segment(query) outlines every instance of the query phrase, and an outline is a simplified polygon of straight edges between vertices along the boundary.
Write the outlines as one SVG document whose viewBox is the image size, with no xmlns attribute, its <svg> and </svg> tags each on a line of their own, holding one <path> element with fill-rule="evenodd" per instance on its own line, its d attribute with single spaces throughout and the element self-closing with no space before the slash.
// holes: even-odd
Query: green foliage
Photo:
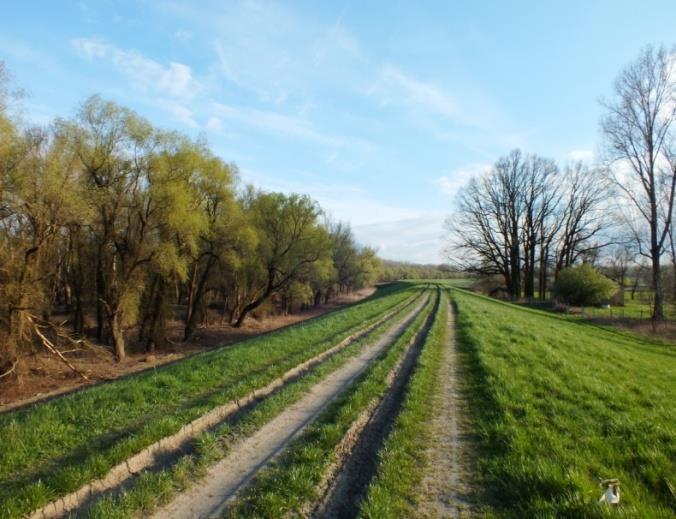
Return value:
<svg viewBox="0 0 676 519">
<path fill-rule="evenodd" d="M 457 329 L 459 347 L 468 360 L 463 367 L 472 397 L 470 409 L 479 443 L 477 474 L 483 476 L 485 514 L 494 517 L 605 517 L 614 516 L 642 518 L 673 517 L 675 504 L 670 486 L 676 479 L 676 414 L 673 402 L 676 397 L 676 353 L 672 347 L 646 341 L 629 334 L 601 328 L 575 319 L 511 305 L 455 289 L 453 297 L 458 306 Z M 622 500 L 618 510 L 611 512 L 597 502 L 601 494 L 599 478 L 619 478 L 622 485 Z"/>
<path fill-rule="evenodd" d="M 580 306 L 595 306 L 607 301 L 617 289 L 616 284 L 611 280 L 600 273 L 589 264 L 584 263 L 578 266 L 569 267 L 561 271 L 556 280 L 554 288 L 555 297 L 569 304 Z"/>
<path fill-rule="evenodd" d="M 321 209 L 311 198 L 297 194 L 265 193 L 251 188 L 237 196 L 238 168 L 216 156 L 202 139 L 192 140 L 178 133 L 161 131 L 131 110 L 94 95 L 84 102 L 73 120 L 57 120 L 50 131 L 21 128 L 2 107 L 4 98 L 12 93 L 3 85 L 4 68 L 0 66 L 0 259 L 5 266 L 0 276 L 0 373 L 13 364 L 32 343 L 32 315 L 47 316 L 59 306 L 71 312 L 69 321 L 75 333 L 84 334 L 87 314 L 96 318 L 96 340 L 114 347 L 118 360 L 124 359 L 126 351 L 124 328 L 138 326 L 138 335 L 149 351 L 167 342 L 166 322 L 177 317 L 185 319 L 184 339 L 189 339 L 198 325 L 210 322 L 209 308 L 217 294 L 221 301 L 221 322 L 227 317 L 239 326 L 247 315 L 264 305 L 273 311 L 285 311 L 326 301 L 337 292 L 358 289 L 373 281 L 377 261 L 372 251 L 358 247 L 347 228 L 347 246 L 340 249 L 329 225 L 320 221 Z M 185 309 L 183 315 L 171 314 L 176 295 Z"/>
</svg>

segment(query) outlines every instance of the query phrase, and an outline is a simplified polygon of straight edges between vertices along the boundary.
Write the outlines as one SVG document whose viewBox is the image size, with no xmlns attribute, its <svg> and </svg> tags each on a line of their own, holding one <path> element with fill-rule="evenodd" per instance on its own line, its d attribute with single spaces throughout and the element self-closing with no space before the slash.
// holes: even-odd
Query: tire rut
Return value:
<svg viewBox="0 0 676 519">
<path fill-rule="evenodd" d="M 357 516 L 360 504 L 377 469 L 378 453 L 388 435 L 401 408 L 409 381 L 414 371 L 418 357 L 426 340 L 439 304 L 440 295 L 437 291 L 435 306 L 413 342 L 406 351 L 400 363 L 393 369 L 390 389 L 384 397 L 364 412 L 345 437 L 346 443 L 338 450 L 343 459 L 338 461 L 335 468 L 327 475 L 332 479 L 325 490 L 323 496 L 309 515 L 314 518 L 351 518 Z"/>
<path fill-rule="evenodd" d="M 291 441 L 297 437 L 334 399 L 349 387 L 360 374 L 364 372 L 374 359 L 395 340 L 422 310 L 428 298 L 423 297 L 407 315 L 392 325 L 383 336 L 368 346 L 310 389 L 304 397 L 281 412 L 252 435 L 233 445 L 226 457 L 210 467 L 200 486 L 193 486 L 155 513 L 153 517 L 159 518 L 213 517 L 221 514 L 231 499 L 253 479 L 256 473 L 282 453 Z"/>
</svg>

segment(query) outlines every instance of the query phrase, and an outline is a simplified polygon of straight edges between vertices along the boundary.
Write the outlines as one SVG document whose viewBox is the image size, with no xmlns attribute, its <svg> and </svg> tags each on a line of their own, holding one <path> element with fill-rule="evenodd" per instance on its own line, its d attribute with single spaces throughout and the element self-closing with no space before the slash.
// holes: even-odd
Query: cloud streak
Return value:
<svg viewBox="0 0 676 519">
<path fill-rule="evenodd" d="M 167 65 L 163 65 L 156 61 L 146 57 L 136 50 L 124 50 L 98 39 L 90 38 L 76 38 L 71 41 L 73 47 L 80 56 L 88 60 L 108 60 L 121 72 L 125 75 L 133 86 L 144 93 L 156 92 L 176 98 L 189 98 L 195 95 L 200 89 L 199 83 L 194 79 L 191 68 L 187 65 L 177 62 L 171 62 Z"/>
</svg>

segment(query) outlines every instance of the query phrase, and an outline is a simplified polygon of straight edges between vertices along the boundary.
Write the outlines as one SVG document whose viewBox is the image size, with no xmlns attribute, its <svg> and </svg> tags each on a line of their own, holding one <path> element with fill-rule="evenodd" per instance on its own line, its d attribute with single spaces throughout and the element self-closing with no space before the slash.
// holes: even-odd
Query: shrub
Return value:
<svg viewBox="0 0 676 519">
<path fill-rule="evenodd" d="M 617 289 L 616 284 L 608 278 L 604 276 L 590 265 L 585 263 L 575 267 L 568 267 L 560 272 L 554 286 L 554 292 L 557 299 L 564 301 L 569 304 L 581 306 L 591 306 L 598 305 L 608 300 Z"/>
</svg>

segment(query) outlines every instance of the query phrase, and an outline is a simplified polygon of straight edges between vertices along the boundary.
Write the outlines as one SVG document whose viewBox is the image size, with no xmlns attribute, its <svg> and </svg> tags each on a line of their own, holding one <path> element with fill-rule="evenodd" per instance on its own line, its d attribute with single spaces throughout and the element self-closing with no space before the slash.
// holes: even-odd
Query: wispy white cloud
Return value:
<svg viewBox="0 0 676 519">
<path fill-rule="evenodd" d="M 579 161 L 590 162 L 594 159 L 595 155 L 592 149 L 577 149 L 573 150 L 569 153 L 569 158 L 574 161 Z"/>
<path fill-rule="evenodd" d="M 382 68 L 380 80 L 371 88 L 379 94 L 380 100 L 383 104 L 404 103 L 418 108 L 423 107 L 443 117 L 454 118 L 462 116 L 457 102 L 439 87 L 431 82 L 422 81 L 394 66 L 388 64 Z"/>
<path fill-rule="evenodd" d="M 193 34 L 189 31 L 183 29 L 179 29 L 174 32 L 174 38 L 179 41 L 184 43 L 192 39 L 193 38 Z"/>
<path fill-rule="evenodd" d="M 218 2 L 209 9 L 176 2 L 162 2 L 162 9 L 181 19 L 184 23 L 199 26 L 205 39 L 210 40 L 216 59 L 213 69 L 221 81 L 224 79 L 242 89 L 255 94 L 259 101 L 276 105 L 289 104 L 293 106 L 301 105 L 317 94 L 323 86 L 339 83 L 345 88 L 352 88 L 350 84 L 359 78 L 365 59 L 357 40 L 340 21 L 329 26 L 282 3 L 245 1 L 247 2 Z"/>
<path fill-rule="evenodd" d="M 191 68 L 183 63 L 173 62 L 164 65 L 143 55 L 135 50 L 124 50 L 106 42 L 95 38 L 75 38 L 71 42 L 76 51 L 82 57 L 89 60 L 110 60 L 118 70 L 123 73 L 134 87 L 145 93 L 156 92 L 176 98 L 189 98 L 199 91 L 199 85 L 193 76 Z"/>
<path fill-rule="evenodd" d="M 176 120 L 181 122 L 191 128 L 198 128 L 199 124 L 195 120 L 193 112 L 188 108 L 182 104 L 173 100 L 160 99 L 153 101 L 153 103 L 166 111 Z"/>
<path fill-rule="evenodd" d="M 221 119 L 236 121 L 269 133 L 312 141 L 331 146 L 342 146 L 349 142 L 345 139 L 327 134 L 316 129 L 312 123 L 304 119 L 287 115 L 281 113 L 251 108 L 247 108 L 228 105 L 221 103 L 214 103 L 213 107 L 215 112 Z"/>
<path fill-rule="evenodd" d="M 371 81 L 365 93 L 382 107 L 390 108 L 418 126 L 423 127 L 435 139 L 457 143 L 477 155 L 486 157 L 490 154 L 484 148 L 497 146 L 502 149 L 524 146 L 526 139 L 524 133 L 514 130 L 491 98 L 478 88 L 459 83 L 448 85 L 432 80 L 424 79 L 396 64 L 389 63 L 382 66 L 377 77 Z"/>
<path fill-rule="evenodd" d="M 389 259 L 411 261 L 422 263 L 439 263 L 443 261 L 441 253 L 444 246 L 444 220 L 447 215 L 443 212 L 419 210 L 392 204 L 382 200 L 376 195 L 356 185 L 339 183 L 321 182 L 309 175 L 298 174 L 305 177 L 303 181 L 289 182 L 275 175 L 271 175 L 255 170 L 243 168 L 241 174 L 244 182 L 252 182 L 263 189 L 288 193 L 295 192 L 306 193 L 319 203 L 331 219 L 350 222 L 358 242 L 376 247 L 381 257 Z"/>
<path fill-rule="evenodd" d="M 435 186 L 448 195 L 455 196 L 460 188 L 467 184 L 471 178 L 482 175 L 491 170 L 491 164 L 471 164 L 454 170 L 448 174 L 437 178 L 433 181 Z"/>
<path fill-rule="evenodd" d="M 417 218 L 423 214 L 421 211 L 385 202 L 372 193 L 357 185 L 344 183 L 323 181 L 312 175 L 297 171 L 296 177 L 303 180 L 290 181 L 280 177 L 249 168 L 243 168 L 241 172 L 244 182 L 252 182 L 263 189 L 288 193 L 297 192 L 307 193 L 323 207 L 331 218 L 342 221 L 348 221 L 354 225 L 364 225 L 382 222 L 394 221 Z"/>
<path fill-rule="evenodd" d="M 208 119 L 208 120 L 206 125 L 207 129 L 219 132 L 223 130 L 222 122 L 221 121 L 218 117 L 213 117 L 213 116 Z"/>
<path fill-rule="evenodd" d="M 355 237 L 361 242 L 367 243 L 377 248 L 379 256 L 388 259 L 437 264 L 443 261 L 442 252 L 445 238 L 444 221 L 445 215 L 441 213 L 431 212 L 411 218 L 386 222 L 354 226 Z"/>
</svg>

